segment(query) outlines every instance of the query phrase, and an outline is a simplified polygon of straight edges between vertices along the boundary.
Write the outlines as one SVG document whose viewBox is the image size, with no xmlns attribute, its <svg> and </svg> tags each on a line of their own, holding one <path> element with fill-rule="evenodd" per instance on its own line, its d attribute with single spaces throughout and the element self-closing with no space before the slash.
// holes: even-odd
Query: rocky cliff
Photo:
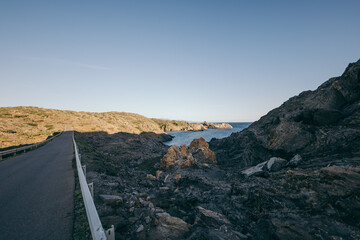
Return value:
<svg viewBox="0 0 360 240">
<path fill-rule="evenodd" d="M 290 99 L 279 107 L 271 111 L 244 131 L 238 133 L 234 133 L 229 137 L 224 139 L 211 141 L 210 146 L 216 153 L 218 161 L 223 164 L 235 164 L 239 167 L 251 166 L 264 161 L 274 155 L 289 159 L 296 154 L 300 154 L 306 160 L 318 157 L 334 155 L 341 155 L 345 157 L 351 157 L 358 154 L 360 149 L 360 61 L 355 63 L 349 64 L 342 76 L 333 78 L 327 81 L 314 91 L 306 91 Z"/>
</svg>

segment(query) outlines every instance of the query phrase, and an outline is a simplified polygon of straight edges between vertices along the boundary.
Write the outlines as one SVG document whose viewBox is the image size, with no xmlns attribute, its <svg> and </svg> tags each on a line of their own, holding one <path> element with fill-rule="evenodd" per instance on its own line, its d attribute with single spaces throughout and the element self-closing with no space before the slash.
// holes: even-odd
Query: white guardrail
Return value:
<svg viewBox="0 0 360 240">
<path fill-rule="evenodd" d="M 74 133 L 73 136 L 73 141 L 74 145 L 76 162 L 79 180 L 83 199 L 91 232 L 93 240 L 115 240 L 114 228 L 113 224 L 109 230 L 104 231 L 93 200 L 93 196 L 90 191 L 89 187 L 93 188 L 92 187 L 92 183 L 87 185 L 87 183 L 83 169 L 81 165 L 78 149 L 76 142 L 74 138 Z"/>
<path fill-rule="evenodd" d="M 62 133 L 61 131 L 59 134 L 55 135 L 50 138 L 38 143 L 33 144 L 31 145 L 18 148 L 8 150 L 0 152 L 0 160 L 2 160 L 3 156 L 10 155 L 14 154 L 13 155 L 15 156 L 17 152 L 25 152 L 30 149 L 31 150 L 39 147 L 49 142 L 55 138 L 56 137 L 60 136 Z"/>
</svg>

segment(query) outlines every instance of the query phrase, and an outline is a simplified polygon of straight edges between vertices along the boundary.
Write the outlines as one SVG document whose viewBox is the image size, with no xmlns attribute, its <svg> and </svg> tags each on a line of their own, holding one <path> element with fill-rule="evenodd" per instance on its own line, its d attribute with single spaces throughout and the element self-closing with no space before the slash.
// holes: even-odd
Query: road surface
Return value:
<svg viewBox="0 0 360 240">
<path fill-rule="evenodd" d="M 0 161 L 0 240 L 6 239 L 13 240 L 21 239 L 48 240 L 54 240 L 59 239 L 63 240 L 72 239 L 73 213 L 74 173 L 72 167 L 73 151 L 72 132 L 65 132 L 47 144 L 37 149 L 18 156 Z"/>
</svg>

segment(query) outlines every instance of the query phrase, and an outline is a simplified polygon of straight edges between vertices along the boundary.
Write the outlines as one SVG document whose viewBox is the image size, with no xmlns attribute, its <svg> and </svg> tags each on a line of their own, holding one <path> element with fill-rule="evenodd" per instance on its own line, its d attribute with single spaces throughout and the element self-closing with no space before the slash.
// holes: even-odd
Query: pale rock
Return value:
<svg viewBox="0 0 360 240">
<path fill-rule="evenodd" d="M 184 236 L 184 234 L 188 232 L 189 230 L 190 225 L 181 219 L 176 217 L 171 216 L 171 215 L 166 212 L 162 211 L 161 213 L 157 208 L 156 211 L 156 216 L 158 219 L 158 224 L 155 230 L 149 233 L 149 239 L 178 239 Z"/>
<path fill-rule="evenodd" d="M 163 172 L 161 170 L 157 170 L 156 173 L 156 179 L 159 180 L 160 176 Z"/>
<path fill-rule="evenodd" d="M 151 218 L 148 216 L 146 216 L 145 219 L 146 224 L 149 224 L 151 222 Z"/>
<path fill-rule="evenodd" d="M 152 180 L 157 180 L 157 178 L 151 174 L 147 174 L 146 177 L 147 179 Z"/>
<path fill-rule="evenodd" d="M 255 174 L 263 172 L 265 170 L 263 170 L 268 161 L 267 161 L 260 163 L 257 165 L 253 167 L 248 168 L 240 172 L 243 174 L 247 177 L 251 176 Z"/>
<path fill-rule="evenodd" d="M 287 165 L 287 160 L 277 157 L 274 157 L 270 158 L 266 165 L 268 170 L 273 172 L 281 170 L 281 169 Z"/>
<path fill-rule="evenodd" d="M 222 214 L 203 208 L 199 206 L 197 208 L 198 212 L 199 210 L 200 216 L 197 218 L 196 223 L 201 225 L 203 223 L 207 226 L 219 227 L 223 225 L 231 225 L 230 221 Z"/>
<path fill-rule="evenodd" d="M 297 165 L 302 161 L 302 157 L 298 154 L 297 154 L 289 161 L 288 166 L 293 167 L 299 166 Z"/>
<path fill-rule="evenodd" d="M 120 196 L 114 195 L 99 195 L 102 200 L 103 201 L 105 205 L 118 205 L 122 203 L 123 201 L 123 200 Z"/>
<path fill-rule="evenodd" d="M 138 233 L 144 230 L 144 226 L 142 225 L 141 225 L 137 228 L 136 232 Z"/>
</svg>

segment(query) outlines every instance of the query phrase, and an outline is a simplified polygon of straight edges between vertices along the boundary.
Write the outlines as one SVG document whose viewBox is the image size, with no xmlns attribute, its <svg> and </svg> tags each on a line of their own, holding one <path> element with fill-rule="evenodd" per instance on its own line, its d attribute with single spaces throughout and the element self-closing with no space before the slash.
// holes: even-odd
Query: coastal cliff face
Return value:
<svg viewBox="0 0 360 240">
<path fill-rule="evenodd" d="M 290 158 L 297 154 L 301 154 L 304 159 L 334 155 L 340 155 L 350 157 L 360 152 L 360 61 L 359 61 L 348 66 L 342 76 L 333 78 L 327 81 L 314 91 L 306 91 L 295 97 L 291 98 L 279 107 L 271 111 L 258 121 L 254 123 L 247 129 L 239 133 L 233 133 L 230 137 L 218 140 L 214 140 L 210 142 L 211 149 L 215 151 L 219 162 L 223 164 L 236 164 L 239 168 L 243 167 L 255 165 L 266 160 L 275 155 L 286 158 Z"/>
</svg>

